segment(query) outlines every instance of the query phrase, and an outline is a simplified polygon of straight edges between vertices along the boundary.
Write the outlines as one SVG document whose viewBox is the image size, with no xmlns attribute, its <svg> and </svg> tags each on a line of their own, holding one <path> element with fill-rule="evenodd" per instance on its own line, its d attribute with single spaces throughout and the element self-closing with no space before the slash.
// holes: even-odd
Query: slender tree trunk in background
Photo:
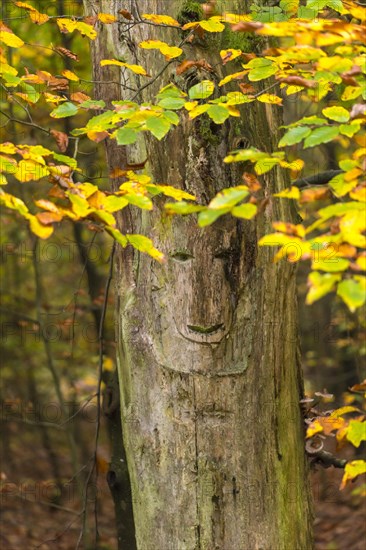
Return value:
<svg viewBox="0 0 366 550">
<path fill-rule="evenodd" d="M 285 261 L 274 265 L 271 249 L 258 249 L 257 240 L 271 229 L 272 220 L 294 220 L 289 201 L 269 201 L 256 221 L 240 221 L 226 216 L 207 229 L 199 229 L 193 216 L 181 218 L 162 217 L 162 200 L 153 213 L 124 209 L 120 222 L 121 230 L 150 236 L 168 259 L 163 266 L 131 249 L 117 251 L 117 342 L 123 436 L 131 482 L 137 546 L 139 550 L 311 550 L 311 515 L 302 419 L 298 403 L 302 393 L 302 377 L 298 358 L 295 268 Z M 243 139 L 264 150 L 274 150 L 280 121 L 273 108 L 253 102 L 239 119 L 232 119 L 221 126 L 198 119 L 191 121 L 182 113 L 181 124 L 160 142 L 150 138 L 145 141 L 150 170 L 155 182 L 173 185 L 193 193 L 201 203 L 206 203 L 222 188 L 240 184 L 242 170 L 223 163 L 223 157 Z M 99 69 L 99 60 L 108 56 L 142 64 L 153 77 L 167 63 L 160 53 L 137 49 L 138 42 L 152 37 L 176 46 L 183 36 L 180 30 L 138 24 L 126 33 L 124 26 L 105 25 L 93 49 L 96 79 L 117 80 L 117 69 Z M 205 59 L 215 69 L 215 73 L 186 73 L 177 79 L 173 62 L 157 80 L 143 91 L 142 100 L 151 100 L 160 88 L 172 81 L 184 89 L 203 79 L 220 80 L 223 71 L 218 51 L 231 46 L 253 51 L 256 41 L 226 32 L 222 35 L 209 34 L 183 46 L 188 59 Z M 117 14 L 122 7 L 135 15 L 146 13 L 165 13 L 181 20 L 197 17 L 198 4 L 179 0 L 100 1 L 99 11 Z M 109 170 L 126 165 L 125 149 L 108 140 L 106 144 Z M 272 171 L 262 178 L 264 197 L 282 189 L 286 183 L 281 173 Z M 108 86 L 97 87 L 98 96 L 108 101 L 120 97 L 120 91 Z M 240 1 L 240 11 L 245 11 L 245 3 Z M 134 94 L 123 92 L 125 100 Z"/>
</svg>

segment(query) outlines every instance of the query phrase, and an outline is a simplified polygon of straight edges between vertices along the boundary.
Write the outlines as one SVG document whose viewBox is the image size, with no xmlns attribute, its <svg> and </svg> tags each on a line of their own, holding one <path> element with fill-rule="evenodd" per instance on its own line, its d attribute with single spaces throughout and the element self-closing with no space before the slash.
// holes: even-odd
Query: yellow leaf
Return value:
<svg viewBox="0 0 366 550">
<path fill-rule="evenodd" d="M 15 4 L 17 7 L 26 9 L 30 11 L 35 11 L 35 8 L 29 4 L 28 3 L 17 1 L 19 2 L 15 2 Z"/>
<path fill-rule="evenodd" d="M 140 48 L 145 49 L 157 49 L 168 59 L 172 59 L 180 56 L 184 52 L 181 48 L 174 46 L 170 46 L 164 42 L 157 40 L 145 40 L 147 41 L 142 41 L 139 45 Z"/>
<path fill-rule="evenodd" d="M 178 21 L 171 17 L 166 15 L 150 14 L 142 14 L 142 18 L 153 22 L 157 24 L 168 25 L 173 26 L 180 27 L 180 25 Z"/>
<path fill-rule="evenodd" d="M 8 46 L 16 48 L 23 46 L 24 42 L 17 36 L 14 33 L 1 30 L 0 33 L 0 42 L 4 43 Z"/>
<path fill-rule="evenodd" d="M 115 59 L 105 59 L 100 61 L 100 65 L 103 66 L 114 65 L 118 66 L 125 67 L 130 70 L 136 74 L 139 74 L 145 76 L 149 76 L 146 71 L 142 66 L 133 64 L 129 64 L 124 62 L 119 61 Z"/>
<path fill-rule="evenodd" d="M 57 95 L 51 94 L 47 92 L 44 92 L 43 95 L 47 103 L 56 104 L 66 101 L 67 99 L 63 97 Z"/>
<path fill-rule="evenodd" d="M 113 15 L 104 13 L 100 13 L 98 14 L 98 18 L 102 23 L 106 24 L 110 24 L 113 23 L 117 21 L 117 18 Z"/>
<path fill-rule="evenodd" d="M 290 189 L 286 189 L 280 192 L 273 195 L 273 196 L 283 198 L 296 199 L 297 201 L 300 197 L 300 190 L 296 187 L 292 186 Z"/>
<path fill-rule="evenodd" d="M 238 57 L 242 55 L 242 51 L 239 49 L 235 49 L 229 48 L 231 49 L 222 50 L 220 51 L 220 55 L 221 59 L 225 62 L 231 61 Z"/>
<path fill-rule="evenodd" d="M 229 82 L 233 80 L 241 80 L 248 72 L 246 69 L 245 71 L 241 71 L 236 73 L 231 74 L 220 80 L 219 85 L 220 86 L 222 86 Z"/>
<path fill-rule="evenodd" d="M 14 144 L 9 142 L 5 142 L 1 144 L 0 145 L 0 151 L 1 153 L 10 154 L 15 154 L 16 152 L 16 148 Z"/>
<path fill-rule="evenodd" d="M 61 32 L 65 33 L 72 32 L 77 29 L 82 35 L 85 35 L 94 40 L 96 38 L 97 34 L 91 25 L 82 22 L 78 22 L 71 19 L 63 18 L 63 19 L 59 18 L 55 20 L 59 27 Z"/>
<path fill-rule="evenodd" d="M 348 101 L 357 98 L 362 92 L 362 87 L 360 86 L 347 86 L 344 91 L 341 97 L 342 101 Z"/>
<path fill-rule="evenodd" d="M 50 173 L 49 172 L 48 168 L 32 160 L 21 160 L 18 165 L 18 168 L 15 174 L 16 179 L 22 182 L 35 181 L 40 179 L 46 176 Z"/>
<path fill-rule="evenodd" d="M 114 365 L 113 360 L 109 357 L 105 357 L 103 361 L 103 370 L 106 371 L 113 371 L 114 367 Z"/>
<path fill-rule="evenodd" d="M 272 94 L 266 94 L 268 93 L 264 94 L 263 94 L 258 97 L 257 96 L 257 100 L 264 103 L 281 105 L 282 103 L 282 98 Z"/>
<path fill-rule="evenodd" d="M 43 239 L 47 238 L 52 234 L 54 230 L 52 225 L 44 225 L 38 220 L 36 216 L 30 215 L 29 218 L 30 228 L 33 233 L 39 237 Z"/>
<path fill-rule="evenodd" d="M 29 14 L 30 18 L 31 19 L 33 23 L 40 25 L 44 24 L 45 23 L 50 19 L 48 15 L 46 14 L 41 13 L 36 10 L 32 10 Z"/>
<path fill-rule="evenodd" d="M 61 74 L 66 78 L 69 80 L 75 81 L 79 81 L 79 77 L 76 74 L 69 70 L 63 70 Z"/>
<path fill-rule="evenodd" d="M 346 464 L 345 469 L 340 488 L 341 490 L 345 488 L 347 482 L 354 479 L 360 475 L 366 473 L 366 461 L 362 460 L 354 460 Z"/>
<path fill-rule="evenodd" d="M 221 32 L 225 29 L 225 25 L 221 22 L 221 16 L 215 16 L 208 19 L 209 20 L 204 20 L 199 22 L 200 27 L 208 32 L 216 33 L 217 32 Z"/>
</svg>

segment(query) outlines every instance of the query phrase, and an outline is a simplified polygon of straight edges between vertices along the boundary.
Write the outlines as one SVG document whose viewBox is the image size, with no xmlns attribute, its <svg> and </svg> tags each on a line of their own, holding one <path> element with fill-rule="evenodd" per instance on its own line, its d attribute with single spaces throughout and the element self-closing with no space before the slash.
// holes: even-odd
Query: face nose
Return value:
<svg viewBox="0 0 366 550">
<path fill-rule="evenodd" d="M 223 323 L 222 323 L 210 326 L 191 325 L 187 325 L 187 327 L 190 331 L 203 335 L 207 335 L 212 334 L 220 330 L 225 328 Z"/>
</svg>

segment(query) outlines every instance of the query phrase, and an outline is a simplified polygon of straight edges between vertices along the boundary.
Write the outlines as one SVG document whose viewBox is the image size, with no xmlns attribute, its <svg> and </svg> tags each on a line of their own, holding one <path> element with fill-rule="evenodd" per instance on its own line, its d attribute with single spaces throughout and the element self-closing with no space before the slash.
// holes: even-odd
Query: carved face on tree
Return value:
<svg viewBox="0 0 366 550">
<path fill-rule="evenodd" d="M 192 231 L 192 223 L 182 219 L 174 219 L 174 249 L 165 251 L 163 241 L 160 247 L 165 253 L 168 259 L 166 264 L 162 266 L 152 265 L 152 285 L 155 313 L 157 338 L 153 335 L 155 351 L 159 362 L 165 367 L 182 372 L 215 372 L 219 374 L 223 357 L 232 346 L 233 371 L 242 366 L 236 365 L 235 344 L 236 336 L 231 332 L 238 298 L 239 284 L 241 235 L 238 223 L 231 218 L 219 221 L 209 228 L 200 231 L 195 227 Z M 183 339 L 186 344 L 186 355 L 181 353 Z"/>
</svg>

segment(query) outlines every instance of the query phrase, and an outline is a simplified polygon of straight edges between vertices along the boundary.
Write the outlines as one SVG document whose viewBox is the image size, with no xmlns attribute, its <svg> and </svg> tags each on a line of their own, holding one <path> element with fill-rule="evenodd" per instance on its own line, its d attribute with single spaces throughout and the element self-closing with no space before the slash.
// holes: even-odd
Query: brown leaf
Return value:
<svg viewBox="0 0 366 550">
<path fill-rule="evenodd" d="M 279 79 L 281 83 L 282 82 L 293 85 L 302 86 L 306 88 L 314 88 L 317 86 L 317 82 L 312 80 L 303 78 L 299 76 L 287 76 L 289 77 Z"/>
<path fill-rule="evenodd" d="M 128 11 L 124 9 L 122 9 L 118 11 L 124 18 L 128 20 L 132 20 L 133 18 L 132 14 Z"/>
<path fill-rule="evenodd" d="M 137 171 L 135 170 L 140 170 L 144 168 L 146 163 L 148 159 L 146 159 L 146 160 L 140 163 L 129 163 L 126 165 L 126 169 L 128 170 Z"/>
<path fill-rule="evenodd" d="M 239 83 L 239 87 L 242 92 L 242 93 L 246 94 L 250 94 L 255 92 L 256 91 L 254 87 L 250 84 Z"/>
<path fill-rule="evenodd" d="M 193 67 L 197 66 L 197 62 L 192 60 L 185 60 L 177 67 L 176 72 L 177 75 L 181 75 L 192 67 Z"/>
<path fill-rule="evenodd" d="M 88 24 L 92 26 L 94 26 L 97 21 L 98 21 L 98 17 L 96 16 L 86 16 L 88 17 L 84 17 L 83 20 L 86 24 Z"/>
<path fill-rule="evenodd" d="M 264 27 L 263 23 L 251 21 L 240 21 L 239 23 L 232 25 L 231 30 L 235 32 L 254 32 Z"/>
<path fill-rule="evenodd" d="M 78 56 L 69 50 L 63 47 L 58 46 L 54 49 L 62 55 L 67 57 L 76 61 L 80 61 L 79 60 Z"/>
<path fill-rule="evenodd" d="M 351 69 L 350 70 L 340 74 L 342 75 L 340 76 L 349 77 L 356 76 L 362 74 L 362 71 L 361 67 L 357 65 L 353 65 Z"/>
<path fill-rule="evenodd" d="M 201 7 L 204 13 L 207 18 L 212 16 L 215 12 L 215 8 L 216 0 L 208 0 L 210 1 L 206 3 L 201 5 Z"/>
<path fill-rule="evenodd" d="M 59 131 L 53 130 L 50 131 L 51 134 L 55 139 L 59 149 L 62 152 L 66 152 L 68 145 L 69 139 L 68 141 L 68 136 L 64 133 Z"/>
</svg>

